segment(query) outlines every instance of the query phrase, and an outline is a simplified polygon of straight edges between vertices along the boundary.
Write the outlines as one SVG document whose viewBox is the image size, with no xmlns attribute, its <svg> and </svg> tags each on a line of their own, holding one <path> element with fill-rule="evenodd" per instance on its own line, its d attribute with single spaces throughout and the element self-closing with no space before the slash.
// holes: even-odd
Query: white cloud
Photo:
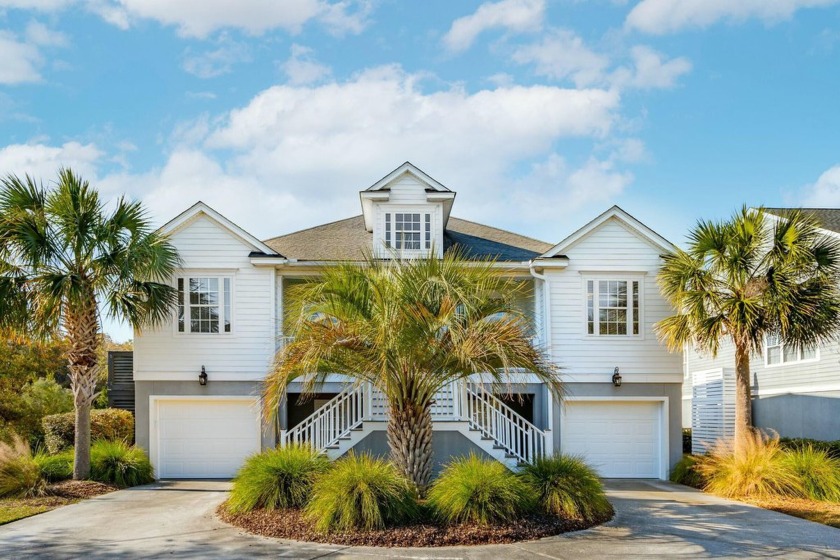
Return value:
<svg viewBox="0 0 840 560">
<path fill-rule="evenodd" d="M 18 40 L 15 35 L 7 31 L 0 30 L 0 53 L 2 53 L 2 62 L 0 66 L 0 84 L 7 84 L 11 85 L 24 83 L 41 81 L 41 76 L 39 70 L 43 63 L 43 58 L 36 45 L 31 44 Z"/>
<path fill-rule="evenodd" d="M 788 19 L 799 9 L 829 6 L 838 3 L 838 0 L 642 0 L 629 12 L 625 23 L 627 27 L 648 33 L 657 34 L 672 33 L 688 27 L 704 28 L 720 21 L 741 22 L 750 19 L 759 19 L 769 23 Z"/>
<path fill-rule="evenodd" d="M 4 8 L 34 10 L 47 12 L 65 8 L 76 0 L 0 0 L 0 9 Z"/>
<path fill-rule="evenodd" d="M 40 46 L 55 46 L 62 47 L 69 45 L 69 40 L 65 34 L 49 28 L 45 25 L 36 21 L 32 21 L 27 26 L 25 30 L 25 36 L 28 43 Z"/>
<path fill-rule="evenodd" d="M 660 53 L 649 47 L 640 45 L 632 48 L 631 53 L 633 64 L 632 68 L 623 67 L 614 72 L 611 78 L 612 83 L 619 87 L 642 89 L 652 89 L 656 88 L 667 89 L 675 86 L 679 77 L 691 71 L 692 65 L 688 59 L 682 57 L 667 59 Z"/>
<path fill-rule="evenodd" d="M 69 167 L 87 177 L 95 177 L 97 164 L 104 153 L 93 144 L 82 144 L 78 142 L 67 142 L 60 146 L 50 146 L 42 143 L 30 144 L 13 144 L 0 148 L 0 175 L 13 174 L 20 176 L 27 174 L 45 182 L 55 179 L 59 167 Z"/>
<path fill-rule="evenodd" d="M 609 58 L 593 51 L 586 46 L 583 40 L 572 31 L 563 29 L 557 29 L 547 33 L 541 42 L 517 47 L 513 53 L 512 57 L 515 62 L 522 64 L 533 64 L 537 75 L 559 80 L 569 79 L 580 87 L 594 84 L 603 81 L 605 71 L 610 64 Z"/>
<path fill-rule="evenodd" d="M 213 78 L 230 72 L 235 64 L 250 60 L 250 51 L 245 44 L 231 39 L 227 35 L 223 35 L 218 42 L 219 47 L 199 53 L 194 53 L 188 50 L 185 55 L 182 67 L 187 72 L 203 79 Z"/>
<path fill-rule="evenodd" d="M 473 14 L 455 20 L 443 38 L 444 45 L 451 51 L 456 52 L 468 49 L 483 31 L 500 28 L 513 32 L 523 32 L 537 30 L 542 26 L 545 13 L 545 0 L 502 0 L 498 2 L 487 2 L 481 5 Z"/>
<path fill-rule="evenodd" d="M 800 196 L 802 205 L 806 207 L 823 207 L 840 208 L 840 164 L 832 167 L 820 175 L 816 182 L 803 188 Z"/>
<path fill-rule="evenodd" d="M 289 83 L 293 85 L 299 85 L 315 83 L 330 75 L 331 71 L 329 67 L 319 63 L 313 58 L 313 50 L 301 45 L 293 44 L 291 48 L 291 56 L 280 66 L 288 78 Z"/>
</svg>

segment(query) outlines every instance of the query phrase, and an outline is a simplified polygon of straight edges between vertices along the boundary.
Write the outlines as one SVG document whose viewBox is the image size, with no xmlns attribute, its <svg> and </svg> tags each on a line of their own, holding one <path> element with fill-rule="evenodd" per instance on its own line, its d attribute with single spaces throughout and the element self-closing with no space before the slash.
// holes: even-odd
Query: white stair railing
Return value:
<svg viewBox="0 0 840 560">
<path fill-rule="evenodd" d="M 484 436 L 489 438 L 507 453 L 521 462 L 531 463 L 548 452 L 547 434 L 528 421 L 491 393 L 475 389 L 465 384 L 462 390 L 462 406 L 465 410 L 465 416 L 471 427 L 478 430 Z"/>
<path fill-rule="evenodd" d="M 337 444 L 341 438 L 348 436 L 351 431 L 362 424 L 364 417 L 364 411 L 365 391 L 364 387 L 359 386 L 346 389 L 330 400 L 302 422 L 281 436 L 282 445 L 295 444 L 307 444 L 317 451 L 322 452 L 328 448 Z"/>
</svg>

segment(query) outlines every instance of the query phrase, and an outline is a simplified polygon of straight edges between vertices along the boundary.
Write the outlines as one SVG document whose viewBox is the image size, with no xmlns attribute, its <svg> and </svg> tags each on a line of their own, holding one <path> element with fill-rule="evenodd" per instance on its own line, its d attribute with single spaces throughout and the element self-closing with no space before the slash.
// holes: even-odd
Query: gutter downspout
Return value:
<svg viewBox="0 0 840 560">
<path fill-rule="evenodd" d="M 548 278 L 543 274 L 537 273 L 534 267 L 534 261 L 529 261 L 529 271 L 532 277 L 543 282 L 543 311 L 542 315 L 543 325 L 543 331 L 545 339 L 545 348 L 550 358 L 552 357 L 551 346 L 550 284 Z M 548 436 L 546 443 L 546 454 L 552 455 L 555 447 L 554 424 L 554 399 L 551 392 L 547 391 L 547 400 L 546 421 Z"/>
</svg>

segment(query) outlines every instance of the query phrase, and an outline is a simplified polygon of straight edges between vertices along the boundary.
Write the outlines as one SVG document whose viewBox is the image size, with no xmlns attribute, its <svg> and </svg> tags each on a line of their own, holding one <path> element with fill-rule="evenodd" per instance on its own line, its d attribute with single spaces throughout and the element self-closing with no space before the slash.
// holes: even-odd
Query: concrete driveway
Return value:
<svg viewBox="0 0 840 560">
<path fill-rule="evenodd" d="M 229 483 L 204 481 L 166 482 L 117 492 L 0 527 L 0 558 L 42 558 L 230 558 L 261 557 L 284 558 L 466 558 L 502 560 L 526 558 L 581 559 L 620 556 L 627 558 L 672 557 L 723 557 L 840 558 L 840 530 L 702 494 L 684 487 L 656 481 L 613 481 L 607 481 L 608 493 L 618 513 L 612 522 L 594 529 L 528 543 L 512 545 L 426 549 L 378 549 L 295 543 L 252 536 L 217 521 L 212 512 L 224 498 Z"/>
</svg>

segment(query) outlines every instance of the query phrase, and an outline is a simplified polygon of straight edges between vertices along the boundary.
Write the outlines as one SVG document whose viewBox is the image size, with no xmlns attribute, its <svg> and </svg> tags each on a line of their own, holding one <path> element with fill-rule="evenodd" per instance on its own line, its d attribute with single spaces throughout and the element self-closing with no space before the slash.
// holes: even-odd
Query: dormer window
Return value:
<svg viewBox="0 0 840 560">
<path fill-rule="evenodd" d="M 385 246 L 390 249 L 405 250 L 431 250 L 431 213 L 387 212 L 385 216 Z"/>
</svg>

